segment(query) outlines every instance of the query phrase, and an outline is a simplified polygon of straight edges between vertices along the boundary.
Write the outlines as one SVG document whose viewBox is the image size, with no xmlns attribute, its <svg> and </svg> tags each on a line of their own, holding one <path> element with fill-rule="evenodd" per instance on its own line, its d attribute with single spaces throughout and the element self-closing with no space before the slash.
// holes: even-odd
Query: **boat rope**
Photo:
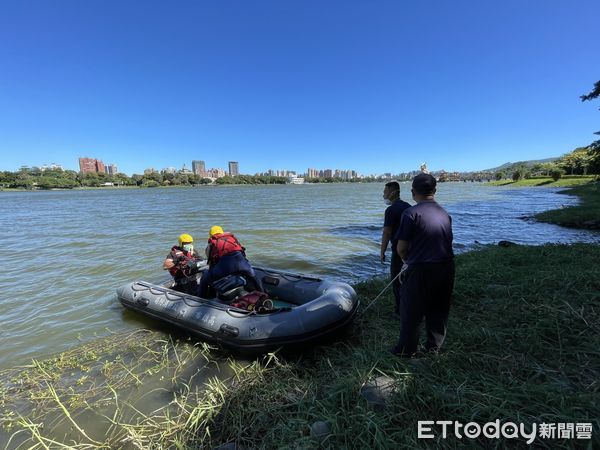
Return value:
<svg viewBox="0 0 600 450">
<path fill-rule="evenodd" d="M 394 282 L 397 278 L 399 278 L 403 271 L 400 271 L 383 289 L 372 301 L 361 313 L 361 315 L 365 315 L 364 314 L 380 297 Z"/>
</svg>

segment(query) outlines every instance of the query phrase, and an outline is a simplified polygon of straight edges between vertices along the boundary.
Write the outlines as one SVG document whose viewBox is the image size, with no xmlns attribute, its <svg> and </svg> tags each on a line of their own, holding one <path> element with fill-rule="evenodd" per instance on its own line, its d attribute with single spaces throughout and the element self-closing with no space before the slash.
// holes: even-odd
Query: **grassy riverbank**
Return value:
<svg viewBox="0 0 600 450">
<path fill-rule="evenodd" d="M 595 182 L 576 187 L 560 192 L 561 193 L 579 196 L 581 204 L 556 210 L 546 211 L 536 215 L 535 218 L 540 221 L 547 222 L 569 227 L 582 228 L 591 228 L 600 229 L 600 182 Z"/>
<path fill-rule="evenodd" d="M 316 347 L 300 355 L 273 354 L 251 361 L 222 360 L 220 378 L 211 378 L 205 387 L 198 380 L 210 361 L 225 357 L 223 353 L 185 341 L 160 340 L 155 332 L 114 339 L 118 345 L 101 344 L 3 375 L 0 393 L 1 420 L 11 433 L 21 429 L 10 444 L 24 440 L 21 448 L 54 446 L 49 438 L 76 448 L 111 447 L 148 448 L 172 448 L 209 447 L 232 441 L 245 448 L 384 448 L 424 446 L 417 438 L 417 420 L 506 421 L 530 423 L 593 423 L 593 440 L 599 445 L 600 345 L 600 274 L 598 246 L 581 244 L 572 246 L 510 247 L 488 247 L 458 257 L 456 286 L 447 342 L 441 355 L 402 361 L 386 352 L 398 336 L 398 321 L 392 314 L 392 298 L 389 292 L 359 318 L 343 340 Z M 393 388 L 386 405 L 371 405 L 360 393 L 364 384 L 383 376 L 393 379 Z M 373 280 L 356 285 L 364 309 L 385 285 L 385 280 Z M 146 398 L 160 394 L 158 405 L 149 411 L 139 411 L 133 398 Z M 573 446 L 574 440 L 538 440 L 541 447 Z M 462 446 L 466 440 L 449 439 L 426 442 L 430 445 Z M 324 421 L 329 432 L 317 437 L 310 425 Z M 508 443 L 479 439 L 477 445 L 504 445 Z"/>
<path fill-rule="evenodd" d="M 566 175 L 558 180 L 555 180 L 550 177 L 541 177 L 525 178 L 517 181 L 509 180 L 491 181 L 488 185 L 497 186 L 531 187 L 537 186 L 556 187 L 569 187 L 583 185 L 587 184 L 595 180 L 598 177 L 594 175 Z"/>
</svg>

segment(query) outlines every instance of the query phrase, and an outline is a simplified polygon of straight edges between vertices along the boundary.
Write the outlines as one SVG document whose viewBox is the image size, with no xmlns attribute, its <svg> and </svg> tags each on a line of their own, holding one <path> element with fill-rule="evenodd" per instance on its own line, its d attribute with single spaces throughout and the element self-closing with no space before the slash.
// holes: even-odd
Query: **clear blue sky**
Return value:
<svg viewBox="0 0 600 450">
<path fill-rule="evenodd" d="M 0 10 L 0 170 L 16 170 L 22 165 L 62 164 L 67 169 L 77 169 L 78 156 L 96 157 L 130 175 L 148 167 L 189 166 L 192 159 L 206 160 L 207 167 L 226 167 L 229 160 L 239 160 L 241 173 L 253 173 L 271 168 L 305 171 L 308 167 L 354 169 L 364 174 L 415 170 L 425 160 L 431 169 L 470 170 L 489 168 L 506 162 L 557 156 L 591 142 L 600 126 L 599 101 L 580 103 L 579 95 L 589 92 L 600 76 L 599 0 L 425 1 L 282 0 L 174 1 L 89 0 L 1 1 Z"/>
</svg>

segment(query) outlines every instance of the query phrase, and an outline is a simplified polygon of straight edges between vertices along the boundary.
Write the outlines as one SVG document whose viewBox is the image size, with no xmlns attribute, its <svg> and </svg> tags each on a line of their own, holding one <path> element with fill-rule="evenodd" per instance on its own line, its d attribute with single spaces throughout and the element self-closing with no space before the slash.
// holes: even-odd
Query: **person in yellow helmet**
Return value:
<svg viewBox="0 0 600 450">
<path fill-rule="evenodd" d="M 255 272 L 245 254 L 245 249 L 240 243 L 233 233 L 225 232 L 221 226 L 214 225 L 210 228 L 206 255 L 208 259 L 209 268 L 203 275 L 199 283 L 198 296 L 206 298 L 212 295 L 211 289 L 213 282 L 233 274 L 243 276 L 252 288 L 262 292 L 263 289 L 262 284 L 256 276 Z"/>
<path fill-rule="evenodd" d="M 209 238 L 213 237 L 215 235 L 219 234 L 223 234 L 224 232 L 223 228 L 220 226 L 214 225 L 216 226 L 212 226 L 209 231 Z"/>
<path fill-rule="evenodd" d="M 163 269 L 168 270 L 175 280 L 174 290 L 186 291 L 186 286 L 188 279 L 193 273 L 197 272 L 198 264 L 201 259 L 198 253 L 194 248 L 193 241 L 193 237 L 189 234 L 184 233 L 179 236 L 178 241 L 178 245 L 173 246 L 164 261 L 163 265 Z"/>
</svg>

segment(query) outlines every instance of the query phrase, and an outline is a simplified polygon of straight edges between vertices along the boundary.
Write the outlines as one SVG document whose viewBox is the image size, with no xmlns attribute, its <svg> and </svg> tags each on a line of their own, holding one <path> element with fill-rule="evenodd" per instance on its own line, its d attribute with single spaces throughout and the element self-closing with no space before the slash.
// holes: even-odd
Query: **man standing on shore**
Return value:
<svg viewBox="0 0 600 450">
<path fill-rule="evenodd" d="M 394 237 L 398 229 L 402 213 L 411 205 L 399 199 L 400 187 L 398 181 L 391 181 L 386 184 L 383 193 L 383 197 L 385 202 L 388 206 L 385 211 L 384 222 L 380 251 L 380 257 L 381 263 L 385 263 L 385 255 L 388 245 L 391 241 L 392 254 L 391 258 L 390 275 L 393 282 L 393 291 L 395 299 L 395 312 L 399 315 L 400 289 L 400 284 L 398 275 L 402 267 L 403 263 L 396 251 L 396 246 L 397 242 Z"/>
<path fill-rule="evenodd" d="M 417 204 L 404 211 L 398 231 L 395 237 L 397 244 L 396 250 L 408 267 L 405 271 L 401 288 L 402 301 L 400 305 L 401 325 L 398 344 L 391 350 L 393 354 L 402 357 L 411 357 L 417 351 L 419 328 L 424 316 L 426 322 L 427 340 L 425 346 L 425 351 L 438 351 L 444 341 L 446 334 L 451 295 L 453 290 L 455 270 L 452 243 L 453 238 L 451 218 L 447 213 L 434 199 L 436 188 L 436 181 L 433 175 L 422 173 L 414 178 L 412 184 L 412 195 Z"/>
</svg>

